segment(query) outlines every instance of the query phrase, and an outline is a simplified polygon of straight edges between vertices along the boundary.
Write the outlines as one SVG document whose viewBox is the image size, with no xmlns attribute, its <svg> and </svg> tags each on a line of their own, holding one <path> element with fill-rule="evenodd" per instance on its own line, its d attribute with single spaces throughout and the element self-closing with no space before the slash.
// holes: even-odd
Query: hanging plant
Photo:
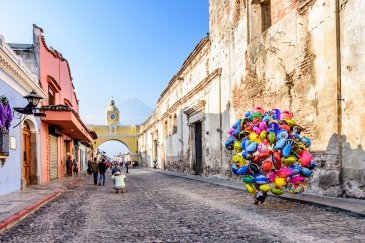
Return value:
<svg viewBox="0 0 365 243">
<path fill-rule="evenodd" d="M 0 103 L 1 101 L 0 108 L 0 128 L 4 127 L 4 125 L 6 129 L 9 129 L 10 125 L 11 122 L 13 118 L 12 114 L 12 110 L 10 106 L 8 98 L 4 95 L 1 95 L 0 98 Z"/>
<path fill-rule="evenodd" d="M 1 95 L 0 98 L 0 100 L 4 107 L 7 106 L 8 102 L 8 98 L 4 95 Z"/>
</svg>

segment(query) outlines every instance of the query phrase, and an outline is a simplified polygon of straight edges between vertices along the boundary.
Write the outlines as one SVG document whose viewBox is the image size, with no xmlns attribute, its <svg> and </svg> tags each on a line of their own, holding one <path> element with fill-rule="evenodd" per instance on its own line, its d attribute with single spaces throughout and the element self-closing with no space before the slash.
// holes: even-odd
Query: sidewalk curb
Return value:
<svg viewBox="0 0 365 243">
<path fill-rule="evenodd" d="M 271 198 L 276 198 L 286 200 L 303 204 L 314 205 L 321 208 L 336 212 L 342 212 L 348 215 L 353 216 L 359 218 L 365 218 L 365 212 L 360 212 L 342 207 L 334 205 L 330 203 L 325 203 L 298 197 L 294 197 L 283 195 L 279 196 L 275 195 L 267 195 Z M 171 171 L 151 170 L 149 171 L 156 172 L 170 176 L 174 176 L 189 180 L 193 180 L 218 186 L 227 188 L 232 190 L 239 191 L 249 194 L 244 187 L 240 187 L 239 184 L 235 185 L 226 184 L 230 181 L 221 181 L 217 179 L 215 181 L 207 181 L 216 179 L 211 178 L 197 177 L 192 177 L 188 174 Z M 318 195 L 313 195 L 316 197 L 321 197 Z M 334 201 L 337 198 L 333 198 Z"/>
<path fill-rule="evenodd" d="M 49 202 L 61 195 L 65 190 L 63 189 L 59 189 L 49 194 L 48 194 L 37 201 L 15 213 L 12 215 L 1 221 L 0 222 L 0 232 L 10 228 L 20 221 L 40 208 Z M 77 183 L 81 181 L 81 178 L 78 178 L 78 179 L 71 182 L 65 186 L 68 190 L 75 187 Z"/>
</svg>

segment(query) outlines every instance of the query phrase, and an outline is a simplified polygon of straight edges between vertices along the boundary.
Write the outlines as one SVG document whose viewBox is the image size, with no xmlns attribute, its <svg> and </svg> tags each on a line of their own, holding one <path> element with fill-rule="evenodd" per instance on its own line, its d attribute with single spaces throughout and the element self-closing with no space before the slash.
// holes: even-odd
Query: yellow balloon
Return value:
<svg viewBox="0 0 365 243">
<path fill-rule="evenodd" d="M 260 139 L 263 140 L 265 139 L 267 135 L 267 131 L 265 130 L 263 131 L 261 131 L 260 135 Z"/>
<path fill-rule="evenodd" d="M 250 193 L 252 193 L 252 194 L 256 192 L 256 188 L 255 187 L 250 185 L 251 184 L 245 184 L 246 186 L 247 191 Z"/>
<path fill-rule="evenodd" d="M 286 185 L 286 180 L 285 178 L 277 177 L 276 177 L 274 181 L 274 185 L 279 188 L 280 188 L 285 185 Z"/>
<path fill-rule="evenodd" d="M 255 133 L 250 133 L 249 138 L 251 142 L 253 142 L 260 143 L 261 141 L 259 135 Z"/>
<path fill-rule="evenodd" d="M 287 122 L 290 127 L 291 125 L 291 127 L 297 124 L 295 120 L 294 119 L 290 119 L 285 121 Z"/>
<path fill-rule="evenodd" d="M 264 185 L 260 185 L 259 189 L 264 192 L 267 192 L 271 190 L 271 189 L 270 185 L 266 184 L 262 184 Z"/>
<path fill-rule="evenodd" d="M 234 142 L 234 151 L 238 153 L 241 152 L 243 151 L 241 150 L 243 150 L 241 145 L 241 141 L 237 140 Z"/>
<path fill-rule="evenodd" d="M 283 159 L 283 164 L 287 166 L 290 165 L 295 164 L 293 163 L 297 162 L 297 158 L 295 156 L 291 155 L 287 156 L 289 157 Z"/>
<path fill-rule="evenodd" d="M 240 155 L 237 154 L 237 155 L 232 156 L 232 162 L 239 166 L 240 167 L 245 164 L 246 164 L 246 162 L 244 158 Z"/>
</svg>

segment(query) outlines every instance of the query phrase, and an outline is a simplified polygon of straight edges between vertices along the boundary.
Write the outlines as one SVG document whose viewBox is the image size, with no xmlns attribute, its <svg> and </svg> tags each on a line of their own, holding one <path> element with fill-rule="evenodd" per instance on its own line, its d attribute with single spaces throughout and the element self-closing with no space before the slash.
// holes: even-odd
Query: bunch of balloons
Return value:
<svg viewBox="0 0 365 243">
<path fill-rule="evenodd" d="M 309 150 L 312 141 L 307 137 L 301 135 L 303 129 L 293 118 L 292 112 L 275 109 L 266 112 L 262 107 L 257 107 L 250 111 L 246 112 L 243 118 L 239 119 L 228 131 L 229 137 L 225 143 L 225 147 L 229 150 L 234 151 L 232 158 L 232 172 L 237 175 L 242 176 L 242 180 L 245 184 L 247 191 L 256 196 L 256 203 L 260 202 L 264 202 L 268 192 L 278 195 L 283 194 L 285 190 L 291 193 L 300 193 L 304 191 L 304 187 L 316 166 L 312 155 Z"/>
</svg>

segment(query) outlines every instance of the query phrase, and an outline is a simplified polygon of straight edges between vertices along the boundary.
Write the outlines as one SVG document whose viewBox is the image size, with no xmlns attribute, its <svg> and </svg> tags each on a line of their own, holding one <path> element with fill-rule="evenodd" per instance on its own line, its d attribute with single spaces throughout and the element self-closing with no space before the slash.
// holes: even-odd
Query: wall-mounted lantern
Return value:
<svg viewBox="0 0 365 243">
<path fill-rule="evenodd" d="M 40 109 L 35 107 L 39 106 L 38 105 L 40 100 L 44 98 L 42 97 L 35 92 L 35 90 L 32 90 L 30 94 L 23 97 L 23 98 L 27 99 L 28 103 L 24 108 L 15 107 L 13 108 L 14 112 L 14 116 L 16 119 L 20 119 L 20 122 L 12 128 L 18 127 L 17 126 L 23 122 L 28 115 L 41 116 L 45 116 L 45 114 L 36 111 Z"/>
</svg>

